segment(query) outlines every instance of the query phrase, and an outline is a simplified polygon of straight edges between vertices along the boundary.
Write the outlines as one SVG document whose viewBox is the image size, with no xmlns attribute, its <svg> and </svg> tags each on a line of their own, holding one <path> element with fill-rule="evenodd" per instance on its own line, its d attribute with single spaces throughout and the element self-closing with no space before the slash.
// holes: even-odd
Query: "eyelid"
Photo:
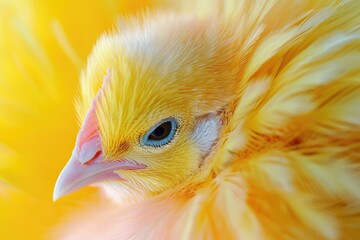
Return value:
<svg viewBox="0 0 360 240">
<path fill-rule="evenodd" d="M 160 147 L 165 145 L 171 142 L 175 136 L 179 126 L 179 123 L 176 118 L 172 117 L 170 117 L 160 121 L 149 129 L 140 140 L 140 144 L 143 146 L 152 147 Z M 149 140 L 148 138 L 151 133 L 158 127 L 164 123 L 169 121 L 172 123 L 171 126 L 170 134 L 164 139 L 158 140 Z M 147 141 L 149 142 L 144 142 Z"/>
</svg>

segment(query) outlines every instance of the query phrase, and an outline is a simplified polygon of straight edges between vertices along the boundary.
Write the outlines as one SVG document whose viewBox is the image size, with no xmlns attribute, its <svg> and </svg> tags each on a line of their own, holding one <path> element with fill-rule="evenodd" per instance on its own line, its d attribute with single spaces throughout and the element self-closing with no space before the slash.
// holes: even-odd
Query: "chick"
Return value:
<svg viewBox="0 0 360 240">
<path fill-rule="evenodd" d="M 218 2 L 218 10 L 204 11 L 198 8 L 186 13 L 145 13 L 120 22 L 117 31 L 103 35 L 97 43 L 81 76 L 81 95 L 77 103 L 77 110 L 82 124 L 71 159 L 59 177 L 54 193 L 54 200 L 89 184 L 99 185 L 111 199 L 119 203 L 132 202 L 134 206 L 116 210 L 119 219 L 107 234 L 108 238 L 199 239 L 355 239 L 360 237 L 357 227 L 360 223 L 360 140 L 360 53 L 360 1 L 297 1 L 245 0 Z"/>
</svg>

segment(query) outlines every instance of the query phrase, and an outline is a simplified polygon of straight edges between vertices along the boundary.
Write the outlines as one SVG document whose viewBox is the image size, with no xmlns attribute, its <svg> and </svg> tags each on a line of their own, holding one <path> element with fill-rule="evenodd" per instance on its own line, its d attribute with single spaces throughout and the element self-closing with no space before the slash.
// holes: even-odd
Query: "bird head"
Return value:
<svg viewBox="0 0 360 240">
<path fill-rule="evenodd" d="M 100 38 L 88 60 L 87 68 L 83 72 L 81 78 L 81 96 L 77 104 L 77 110 L 82 123 L 71 158 L 58 178 L 54 193 L 55 200 L 84 186 L 94 184 L 102 186 L 110 193 L 126 196 L 131 195 L 152 196 L 170 189 L 198 171 L 202 166 L 216 144 L 224 121 L 223 116 L 224 108 L 232 101 L 236 88 L 238 73 L 225 68 L 233 64 L 234 58 L 229 44 L 218 44 L 227 38 L 226 33 L 218 34 L 215 30 L 208 34 L 204 23 L 193 23 L 189 21 L 184 23 L 174 20 L 173 24 L 168 21 L 154 22 L 154 26 L 147 26 L 148 30 L 144 30 L 145 26 L 132 27 L 119 33 L 107 34 Z"/>
</svg>

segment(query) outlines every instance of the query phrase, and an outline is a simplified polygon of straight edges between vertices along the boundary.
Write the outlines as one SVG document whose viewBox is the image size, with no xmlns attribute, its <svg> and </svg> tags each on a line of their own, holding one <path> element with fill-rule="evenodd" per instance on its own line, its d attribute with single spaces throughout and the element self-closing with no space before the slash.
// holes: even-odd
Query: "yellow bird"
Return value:
<svg viewBox="0 0 360 240">
<path fill-rule="evenodd" d="M 101 37 L 95 46 L 81 77 L 81 95 L 76 104 L 79 117 L 82 124 L 71 159 L 59 176 L 54 193 L 55 200 L 84 186 L 94 184 L 101 187 L 106 195 L 120 206 L 98 218 L 83 220 L 86 227 L 81 229 L 72 228 L 74 239 L 91 237 L 95 239 L 360 239 L 360 1 L 353 0 L 287 1 L 262 0 L 208 2 L 189 8 L 185 11 L 146 12 L 120 21 L 118 29 Z"/>
</svg>

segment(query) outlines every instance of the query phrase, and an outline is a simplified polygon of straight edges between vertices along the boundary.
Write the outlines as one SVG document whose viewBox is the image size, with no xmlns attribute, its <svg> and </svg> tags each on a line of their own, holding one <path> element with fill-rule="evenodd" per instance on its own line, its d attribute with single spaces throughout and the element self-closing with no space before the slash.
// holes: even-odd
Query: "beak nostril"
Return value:
<svg viewBox="0 0 360 240">
<path fill-rule="evenodd" d="M 82 164 L 86 166 L 94 162 L 95 162 L 102 152 L 100 149 L 99 151 L 97 151 L 93 157 L 89 160 Z"/>
</svg>

